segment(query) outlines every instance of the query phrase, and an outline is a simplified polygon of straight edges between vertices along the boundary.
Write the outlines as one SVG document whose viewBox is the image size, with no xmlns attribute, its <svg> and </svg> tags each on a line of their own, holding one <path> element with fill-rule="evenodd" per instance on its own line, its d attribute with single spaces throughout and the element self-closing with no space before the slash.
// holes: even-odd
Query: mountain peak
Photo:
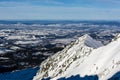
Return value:
<svg viewBox="0 0 120 80">
<path fill-rule="evenodd" d="M 81 75 L 79 76 L 83 77 L 87 75 L 97 75 L 99 78 L 99 80 L 107 80 L 118 71 L 120 70 L 120 57 L 119 59 L 120 53 L 120 35 L 118 35 L 116 36 L 114 41 L 106 45 L 99 48 L 98 47 L 102 45 L 103 44 L 101 44 L 88 35 L 85 35 L 79 38 L 74 42 L 73 42 L 69 45 L 63 50 L 50 57 L 46 60 L 40 65 L 40 69 L 37 74 L 34 78 L 34 80 L 41 80 L 41 79 L 50 77 L 51 79 L 52 80 L 56 80 L 63 77 L 69 77 L 73 75 Z"/>
<path fill-rule="evenodd" d="M 91 38 L 92 37 L 87 34 L 85 34 L 81 37 L 87 38 Z"/>
<path fill-rule="evenodd" d="M 78 39 L 80 43 L 81 42 L 82 42 L 87 46 L 93 48 L 97 48 L 101 46 L 103 46 L 103 44 L 101 42 L 97 41 L 87 34 L 84 35 Z"/>
<path fill-rule="evenodd" d="M 99 42 L 95 40 L 88 35 L 86 35 L 88 34 L 84 35 L 76 40 L 76 41 L 73 42 L 64 49 L 61 51 L 50 57 L 46 60 L 40 65 L 40 69 L 37 74 L 34 78 L 34 80 L 38 80 L 36 79 L 41 80 L 43 78 L 51 77 L 53 78 L 63 73 L 68 69 L 71 64 L 77 60 L 82 59 L 77 63 L 81 63 L 84 59 L 86 57 L 89 55 L 90 55 L 91 51 L 95 48 L 97 48 L 103 45 Z M 39 75 L 40 74 L 42 75 Z"/>
</svg>

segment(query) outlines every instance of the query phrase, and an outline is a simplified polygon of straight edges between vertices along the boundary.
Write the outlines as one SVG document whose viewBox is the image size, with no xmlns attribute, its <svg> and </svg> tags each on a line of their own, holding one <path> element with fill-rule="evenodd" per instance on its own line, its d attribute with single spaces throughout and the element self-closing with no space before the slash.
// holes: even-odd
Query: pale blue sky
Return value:
<svg viewBox="0 0 120 80">
<path fill-rule="evenodd" d="M 23 19 L 30 20 L 49 20 L 47 19 L 56 20 L 120 20 L 120 0 L 0 0 L 0 20 L 6 20 L 10 19 L 14 20 L 25 20 Z"/>
</svg>

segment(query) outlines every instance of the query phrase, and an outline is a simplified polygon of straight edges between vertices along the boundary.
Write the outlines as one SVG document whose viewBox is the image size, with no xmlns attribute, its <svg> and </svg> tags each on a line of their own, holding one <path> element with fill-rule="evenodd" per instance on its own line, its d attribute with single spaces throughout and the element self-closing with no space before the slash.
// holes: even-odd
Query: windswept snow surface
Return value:
<svg viewBox="0 0 120 80">
<path fill-rule="evenodd" d="M 56 79 L 61 76 L 62 77 L 70 77 L 71 75 L 75 75 L 80 74 L 80 76 L 84 77 L 86 75 L 95 75 L 97 74 L 99 78 L 99 80 L 106 80 L 113 76 L 113 75 L 119 71 L 120 71 L 120 38 L 117 39 L 109 44 L 105 46 L 99 48 L 92 51 L 90 55 L 85 59 L 84 60 L 82 63 L 78 64 L 78 62 L 81 60 L 74 61 L 69 68 L 65 71 L 64 72 L 63 74 L 52 79 Z M 77 65 L 79 66 L 76 66 Z"/>
<path fill-rule="evenodd" d="M 35 75 L 34 80 L 42 80 L 40 79 L 50 77 L 55 80 L 58 78 L 62 77 L 69 76 L 69 71 L 72 71 L 70 75 L 74 75 L 72 74 L 75 68 L 79 67 L 80 64 L 90 55 L 91 51 L 101 46 L 103 46 L 101 42 L 100 44 L 100 42 L 93 39 L 88 35 L 87 34 L 81 37 L 77 40 L 74 42 L 73 42 L 65 48 L 65 49 L 50 57 L 41 64 L 40 68 L 41 68 L 38 72 L 36 76 Z M 77 70 L 77 71 L 81 71 L 79 70 L 81 69 Z"/>
<path fill-rule="evenodd" d="M 50 57 L 41 64 L 40 68 L 41 68 L 38 72 L 34 78 L 34 80 L 42 80 L 40 79 L 50 77 L 51 79 L 52 80 L 56 80 L 64 77 L 67 78 L 71 77 L 72 76 L 80 75 L 81 77 L 85 77 L 87 74 L 87 76 L 96 75 L 98 76 L 99 80 L 106 80 L 110 78 L 115 74 L 120 71 L 120 34 L 119 34 L 108 44 L 104 46 L 100 45 L 100 43 L 92 39 L 90 36 L 86 35 L 83 36 L 74 42 L 69 45 L 62 51 L 56 54 L 51 57 Z M 100 47 L 101 46 L 103 47 Z"/>
</svg>

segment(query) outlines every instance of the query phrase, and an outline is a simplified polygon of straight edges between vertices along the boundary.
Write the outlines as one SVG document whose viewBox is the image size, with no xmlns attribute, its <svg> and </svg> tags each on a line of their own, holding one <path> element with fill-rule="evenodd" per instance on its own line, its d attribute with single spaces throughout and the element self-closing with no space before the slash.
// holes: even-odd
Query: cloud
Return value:
<svg viewBox="0 0 120 80">
<path fill-rule="evenodd" d="M 120 14 L 119 16 L 120 10 L 120 5 L 118 5 L 120 1 L 118 0 L 0 0 L 0 19 L 102 19 L 100 20 L 104 19 L 111 20 L 116 19 L 120 19 Z M 117 6 L 117 8 L 115 7 L 113 6 Z M 107 7 L 107 8 L 104 7 L 108 6 Z"/>
<path fill-rule="evenodd" d="M 55 0 L 44 0 L 45 3 L 54 4 L 61 5 L 65 3 L 63 2 L 62 2 Z"/>
<path fill-rule="evenodd" d="M 32 19 L 30 20 L 35 19 L 43 20 L 46 19 L 56 19 L 60 20 L 58 19 L 64 20 L 64 19 L 68 20 L 66 19 L 70 20 L 74 19 L 75 20 L 97 20 L 95 19 L 104 20 L 112 20 L 119 19 L 120 21 L 120 14 L 119 16 L 120 10 L 118 9 L 105 9 L 95 8 L 91 8 L 75 7 L 48 7 L 32 6 L 27 7 L 21 6 L 23 7 L 12 7 L 0 8 L 1 12 L 0 15 L 0 19 Z"/>
<path fill-rule="evenodd" d="M 116 6 L 120 8 L 120 0 L 0 0 L 0 6 L 5 7 L 9 6 L 8 7 L 23 6 L 28 6 L 26 5 L 33 6 L 56 6 L 54 7 L 58 6 L 62 6 L 71 7 L 71 6 L 78 7 L 102 7 L 100 8 L 107 7 L 116 7 Z"/>
<path fill-rule="evenodd" d="M 30 7 L 30 5 L 33 6 L 45 6 L 54 5 L 52 6 L 57 5 L 63 5 L 64 3 L 65 2 L 61 2 L 56 0 L 18 0 L 20 1 L 16 0 L 0 0 L 0 6 L 3 7 L 8 7 L 21 6 L 29 5 Z"/>
<path fill-rule="evenodd" d="M 28 4 L 20 2 L 21 3 L 15 2 L 0 2 L 0 7 L 10 7 L 23 6 L 27 6 Z"/>
<path fill-rule="evenodd" d="M 111 3 L 118 4 L 120 5 L 120 0 L 111 0 L 107 0 L 108 3 L 110 1 Z"/>
</svg>

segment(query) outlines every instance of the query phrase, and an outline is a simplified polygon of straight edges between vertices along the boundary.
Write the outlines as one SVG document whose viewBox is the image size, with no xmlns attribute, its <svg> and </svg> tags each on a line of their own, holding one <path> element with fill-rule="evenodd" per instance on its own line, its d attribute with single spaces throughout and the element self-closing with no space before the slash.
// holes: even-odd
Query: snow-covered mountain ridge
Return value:
<svg viewBox="0 0 120 80">
<path fill-rule="evenodd" d="M 42 80 L 40 79 L 50 77 L 51 79 L 52 80 L 57 80 L 58 78 L 65 77 L 69 77 L 73 75 L 77 75 L 78 74 L 83 77 L 86 75 L 98 75 L 99 79 L 102 80 L 106 80 L 116 73 L 116 72 L 120 71 L 120 58 L 119 60 L 120 52 L 120 35 L 117 36 L 112 42 L 107 45 L 104 46 L 99 42 L 93 39 L 88 35 L 84 35 L 74 42 L 73 42 L 69 45 L 63 50 L 50 57 L 46 60 L 40 65 L 40 70 L 39 70 L 34 78 L 34 80 Z"/>
</svg>

